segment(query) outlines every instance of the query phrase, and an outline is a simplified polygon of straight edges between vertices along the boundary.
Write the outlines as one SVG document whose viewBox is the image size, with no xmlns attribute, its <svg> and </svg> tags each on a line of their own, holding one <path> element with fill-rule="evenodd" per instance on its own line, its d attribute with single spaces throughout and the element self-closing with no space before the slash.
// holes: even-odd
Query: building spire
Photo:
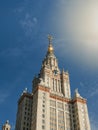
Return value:
<svg viewBox="0 0 98 130">
<path fill-rule="evenodd" d="M 49 44 L 52 44 L 52 40 L 54 38 L 50 35 L 48 35 Z"/>
<path fill-rule="evenodd" d="M 5 124 L 2 126 L 2 130 L 11 130 L 11 125 L 9 124 L 9 120 L 7 120 Z"/>
<path fill-rule="evenodd" d="M 50 35 L 48 35 L 49 44 L 48 49 L 48 53 L 53 53 L 54 49 L 52 45 L 52 41 L 53 37 Z"/>
</svg>

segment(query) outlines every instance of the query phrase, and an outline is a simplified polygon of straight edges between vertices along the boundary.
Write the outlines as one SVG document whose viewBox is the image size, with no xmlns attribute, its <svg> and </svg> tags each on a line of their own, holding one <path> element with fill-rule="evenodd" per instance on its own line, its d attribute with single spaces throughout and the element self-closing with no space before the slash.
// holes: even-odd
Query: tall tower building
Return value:
<svg viewBox="0 0 98 130">
<path fill-rule="evenodd" d="M 90 125 L 87 108 L 86 99 L 85 99 L 79 95 L 78 89 L 75 90 L 75 94 L 73 98 L 71 96 L 69 74 L 67 71 L 61 70 L 63 71 L 60 70 L 58 65 L 58 61 L 54 53 L 54 49 L 52 45 L 52 37 L 50 36 L 48 37 L 49 41 L 49 44 L 46 55 L 43 61 L 42 60 L 42 65 L 40 71 L 40 72 L 36 78 L 35 76 L 32 82 L 32 93 L 28 93 L 27 90 L 24 91 L 20 98 L 18 102 L 18 107 L 16 123 L 16 129 L 14 130 L 90 130 Z"/>
<path fill-rule="evenodd" d="M 11 124 L 10 126 L 8 119 L 5 124 L 2 126 L 2 130 L 11 130 Z"/>
</svg>

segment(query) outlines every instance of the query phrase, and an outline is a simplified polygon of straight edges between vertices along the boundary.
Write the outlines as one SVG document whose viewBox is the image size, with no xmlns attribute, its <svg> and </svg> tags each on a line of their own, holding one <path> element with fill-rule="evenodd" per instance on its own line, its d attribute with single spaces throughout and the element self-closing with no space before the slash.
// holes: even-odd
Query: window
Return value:
<svg viewBox="0 0 98 130">
<path fill-rule="evenodd" d="M 47 84 L 49 87 L 49 78 L 47 78 Z"/>
<path fill-rule="evenodd" d="M 45 93 L 43 93 L 43 96 L 45 96 Z"/>
<path fill-rule="evenodd" d="M 26 120 L 26 117 L 24 117 L 24 120 Z"/>
<path fill-rule="evenodd" d="M 61 92 L 60 81 L 58 80 L 59 92 Z"/>
<path fill-rule="evenodd" d="M 45 103 L 44 99 L 43 102 L 44 103 Z"/>
<path fill-rule="evenodd" d="M 23 130 L 25 130 L 25 127 L 23 127 Z"/>
<path fill-rule="evenodd" d="M 42 120 L 42 123 L 45 123 L 45 120 Z"/>
<path fill-rule="evenodd" d="M 50 106 L 56 107 L 54 106 L 56 106 L 56 102 L 52 100 L 50 100 Z"/>
<path fill-rule="evenodd" d="M 45 129 L 45 127 L 46 126 L 42 125 L 42 129 Z"/>
<path fill-rule="evenodd" d="M 58 80 L 54 79 L 54 91 L 57 91 L 57 81 Z"/>
<path fill-rule="evenodd" d="M 44 108 L 43 111 L 42 109 L 43 113 L 45 112 Z"/>
<path fill-rule="evenodd" d="M 52 79 L 53 89 L 54 91 L 54 79 Z"/>
<path fill-rule="evenodd" d="M 42 113 L 42 117 L 45 118 L 45 115 L 43 114 Z"/>
<path fill-rule="evenodd" d="M 69 111 L 69 104 L 65 104 L 65 111 Z"/>
<path fill-rule="evenodd" d="M 41 105 L 44 107 L 45 107 L 45 105 Z"/>
<path fill-rule="evenodd" d="M 56 130 L 56 124 L 57 126 L 56 121 L 56 109 L 54 108 L 50 108 L 50 130 Z"/>
<path fill-rule="evenodd" d="M 68 130 L 70 130 L 71 126 L 71 117 L 70 113 L 67 113 L 66 111 L 66 126 Z M 74 121 L 75 121 L 75 120 L 74 119 Z"/>
<path fill-rule="evenodd" d="M 25 103 L 25 106 L 27 106 L 27 103 Z"/>
<path fill-rule="evenodd" d="M 45 97 L 42 98 L 45 99 Z"/>
<path fill-rule="evenodd" d="M 63 104 L 59 102 L 58 103 L 58 108 L 63 109 Z"/>
<path fill-rule="evenodd" d="M 30 113 L 27 114 L 30 115 Z"/>
<path fill-rule="evenodd" d="M 64 112 L 62 111 L 58 111 L 58 129 L 60 130 L 64 130 Z"/>
</svg>

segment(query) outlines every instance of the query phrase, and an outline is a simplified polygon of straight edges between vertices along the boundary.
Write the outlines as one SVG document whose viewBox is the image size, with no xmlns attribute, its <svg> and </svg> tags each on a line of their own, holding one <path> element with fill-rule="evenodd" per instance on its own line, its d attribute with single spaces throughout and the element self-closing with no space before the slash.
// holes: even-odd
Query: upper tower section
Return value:
<svg viewBox="0 0 98 130">
<path fill-rule="evenodd" d="M 63 71 L 65 70 L 61 71 L 60 70 L 58 65 L 58 61 L 54 53 L 54 49 L 52 43 L 52 38 L 53 40 L 52 36 L 49 35 L 48 37 L 49 43 L 47 51 L 45 57 L 42 62 L 42 64 L 39 75 L 38 76 L 34 78 L 33 83 L 33 91 L 34 89 L 35 88 L 39 86 L 46 87 L 48 87 L 49 88 L 51 93 L 66 97 L 66 98 L 70 98 L 70 87 L 69 76 L 68 72 Z"/>
</svg>

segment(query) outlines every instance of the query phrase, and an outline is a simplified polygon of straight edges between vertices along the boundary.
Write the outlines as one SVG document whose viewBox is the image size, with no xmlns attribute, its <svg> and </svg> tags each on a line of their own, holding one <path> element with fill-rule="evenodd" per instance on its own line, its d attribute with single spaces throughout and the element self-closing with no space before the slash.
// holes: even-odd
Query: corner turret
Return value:
<svg viewBox="0 0 98 130">
<path fill-rule="evenodd" d="M 9 124 L 9 120 L 7 120 L 5 124 L 2 126 L 2 130 L 11 130 L 11 125 Z"/>
</svg>

